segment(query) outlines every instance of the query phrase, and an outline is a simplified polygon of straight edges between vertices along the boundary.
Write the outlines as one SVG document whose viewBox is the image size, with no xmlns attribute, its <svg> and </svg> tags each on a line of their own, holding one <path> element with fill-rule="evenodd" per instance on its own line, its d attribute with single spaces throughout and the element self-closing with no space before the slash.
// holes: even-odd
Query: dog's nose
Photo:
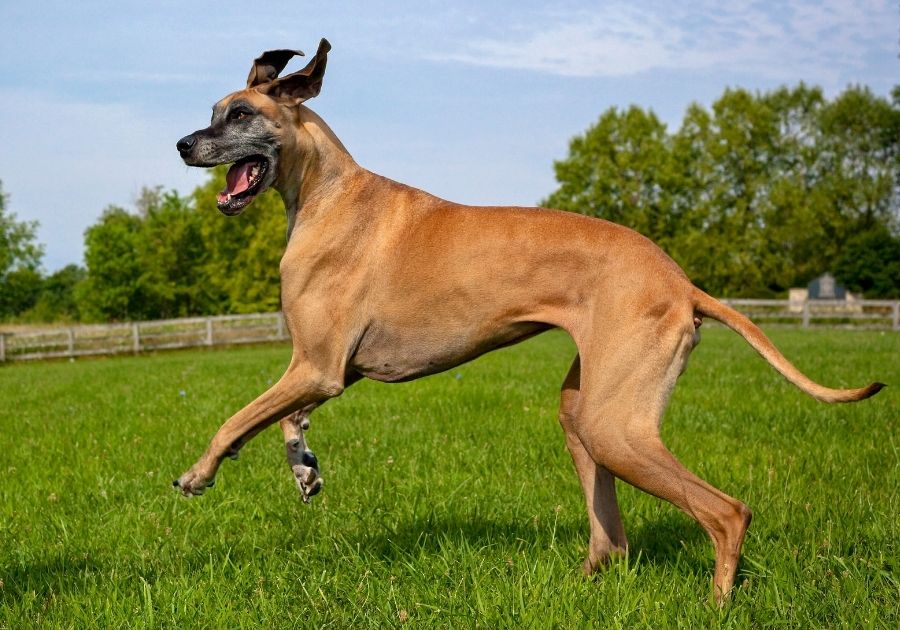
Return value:
<svg viewBox="0 0 900 630">
<path fill-rule="evenodd" d="M 177 149 L 180 153 L 184 153 L 188 152 L 193 148 L 196 143 L 196 139 L 195 135 L 191 134 L 191 135 L 186 136 L 179 140 L 176 145 Z"/>
</svg>

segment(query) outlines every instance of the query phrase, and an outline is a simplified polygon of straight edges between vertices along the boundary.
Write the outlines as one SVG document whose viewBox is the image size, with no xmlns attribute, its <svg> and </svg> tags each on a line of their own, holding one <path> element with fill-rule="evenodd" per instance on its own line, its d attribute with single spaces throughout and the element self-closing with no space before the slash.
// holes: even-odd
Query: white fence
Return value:
<svg viewBox="0 0 900 630">
<path fill-rule="evenodd" d="M 859 328 L 900 331 L 900 300 L 809 300 L 798 302 L 785 300 L 740 299 L 722 299 L 721 301 L 760 323 L 772 322 L 792 324 L 799 324 L 803 327 L 836 327 Z"/>
<path fill-rule="evenodd" d="M 289 339 L 281 312 L 273 313 L 190 318 L 102 325 L 86 325 L 52 328 L 11 333 L 0 333 L 0 362 L 142 352 L 168 349 L 285 341 Z M 759 322 L 798 324 L 804 327 L 843 327 L 900 331 L 900 301 L 859 300 L 855 301 L 818 301 L 792 302 L 785 300 L 725 299 L 726 303 Z"/>
<path fill-rule="evenodd" d="M 8 361 L 72 357 L 126 353 L 136 353 L 168 349 L 285 341 L 289 339 L 281 312 L 275 313 L 188 318 L 102 325 L 84 325 L 11 333 L 0 333 L 0 362 Z"/>
</svg>

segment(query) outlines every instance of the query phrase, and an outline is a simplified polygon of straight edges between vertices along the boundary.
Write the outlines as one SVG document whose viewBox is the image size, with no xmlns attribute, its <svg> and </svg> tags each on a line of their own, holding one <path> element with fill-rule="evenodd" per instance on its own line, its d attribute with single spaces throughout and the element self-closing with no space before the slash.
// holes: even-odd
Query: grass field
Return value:
<svg viewBox="0 0 900 630">
<path fill-rule="evenodd" d="M 809 399 L 786 383 L 732 332 L 704 326 L 704 338 L 674 396 L 662 430 L 666 442 L 687 466 L 755 511 L 733 602 L 721 610 L 710 604 L 713 549 L 697 525 L 671 506 L 621 484 L 620 499 L 632 553 L 591 580 L 577 571 L 587 543 L 587 523 L 578 483 L 555 418 L 558 387 L 575 352 L 567 336 L 553 332 L 449 372 L 406 385 L 358 384 L 314 414 L 309 439 L 322 465 L 325 488 L 309 507 L 301 504 L 284 458 L 280 431 L 269 429 L 244 448 L 239 462 L 224 462 L 216 487 L 197 500 L 179 497 L 169 483 L 196 459 L 221 421 L 276 380 L 290 355 L 287 346 L 201 351 L 1 367 L 0 379 L 0 627 L 462 627 L 897 627 L 900 622 L 898 563 L 900 334 L 772 329 L 771 337 L 810 376 L 831 385 L 856 386 L 878 379 L 893 385 L 872 400 L 850 406 L 828 406 Z"/>
</svg>

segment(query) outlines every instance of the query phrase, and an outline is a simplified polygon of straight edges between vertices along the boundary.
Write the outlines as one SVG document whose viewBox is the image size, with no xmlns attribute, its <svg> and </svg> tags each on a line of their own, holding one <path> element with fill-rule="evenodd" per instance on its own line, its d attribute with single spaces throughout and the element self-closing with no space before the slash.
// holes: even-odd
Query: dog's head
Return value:
<svg viewBox="0 0 900 630">
<path fill-rule="evenodd" d="M 330 44 L 323 38 L 315 55 L 303 69 L 283 77 L 277 77 L 292 57 L 304 53 L 293 50 L 269 50 L 255 60 L 247 80 L 246 88 L 228 95 L 214 105 L 210 126 L 184 137 L 177 142 L 177 149 L 188 166 L 210 167 L 222 164 L 232 164 L 226 176 L 226 187 L 218 194 L 217 204 L 220 211 L 229 216 L 239 214 L 258 194 L 278 183 L 282 171 L 281 156 L 286 145 L 299 142 L 294 131 L 297 127 L 298 105 L 316 96 L 321 89 Z"/>
</svg>

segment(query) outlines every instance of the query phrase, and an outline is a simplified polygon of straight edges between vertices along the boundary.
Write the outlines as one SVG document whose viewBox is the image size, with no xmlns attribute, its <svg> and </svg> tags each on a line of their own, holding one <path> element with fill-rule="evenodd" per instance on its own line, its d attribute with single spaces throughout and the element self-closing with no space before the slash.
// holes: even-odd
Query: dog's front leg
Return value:
<svg viewBox="0 0 900 630">
<path fill-rule="evenodd" d="M 222 460 L 238 451 L 240 447 L 260 431 L 279 419 L 338 395 L 343 391 L 343 379 L 331 379 L 308 364 L 292 364 L 281 380 L 222 425 L 199 460 L 173 484 L 186 496 L 199 495 L 214 483 L 215 475 Z"/>
<path fill-rule="evenodd" d="M 311 405 L 282 419 L 280 423 L 284 436 L 287 459 L 304 503 L 309 503 L 311 498 L 321 490 L 323 482 L 321 477 L 317 458 L 308 447 L 306 443 L 304 432 L 309 429 L 309 415 L 317 405 Z"/>
</svg>

